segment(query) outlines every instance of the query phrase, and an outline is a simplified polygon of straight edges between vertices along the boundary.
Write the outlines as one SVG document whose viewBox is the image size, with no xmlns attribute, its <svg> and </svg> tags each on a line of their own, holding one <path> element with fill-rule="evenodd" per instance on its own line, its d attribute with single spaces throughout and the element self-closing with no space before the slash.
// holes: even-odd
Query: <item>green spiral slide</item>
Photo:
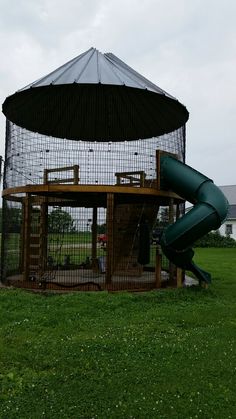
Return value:
<svg viewBox="0 0 236 419">
<path fill-rule="evenodd" d="M 170 189 L 186 200 L 193 204 L 193 208 L 183 216 L 164 230 L 161 240 L 162 251 L 170 261 L 180 268 L 193 272 L 200 282 L 211 283 L 211 275 L 196 265 L 193 261 L 194 252 L 191 246 L 198 239 L 212 230 L 218 229 L 225 219 L 227 215 L 229 205 L 227 200 L 219 188 L 214 184 L 212 180 L 202 174 L 189 166 L 168 155 L 163 155 L 161 158 L 161 188 Z"/>
</svg>

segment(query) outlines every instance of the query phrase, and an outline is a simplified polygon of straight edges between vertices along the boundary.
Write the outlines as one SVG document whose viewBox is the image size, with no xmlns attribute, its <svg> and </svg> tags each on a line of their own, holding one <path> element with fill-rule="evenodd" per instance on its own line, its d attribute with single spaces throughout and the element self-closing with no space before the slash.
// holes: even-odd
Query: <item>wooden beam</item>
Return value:
<svg viewBox="0 0 236 419">
<path fill-rule="evenodd" d="M 158 197 L 168 198 L 172 198 L 180 202 L 184 202 L 184 200 L 176 194 L 170 191 L 160 190 L 162 191 L 152 188 L 140 188 L 129 186 L 124 187 L 116 185 L 70 185 L 54 184 L 52 185 L 49 184 L 45 185 L 28 185 L 17 187 L 4 189 L 1 196 L 4 196 L 21 193 L 41 194 L 46 193 L 78 193 L 82 192 L 87 193 L 112 193 L 142 195 L 146 195 Z"/>
<path fill-rule="evenodd" d="M 110 284 L 112 280 L 113 268 L 113 262 L 114 242 L 113 244 L 114 238 L 114 194 L 108 192 L 107 197 L 107 216 L 106 220 L 107 226 L 107 242 L 106 255 L 107 253 L 106 260 L 106 284 Z"/>
<path fill-rule="evenodd" d="M 48 183 L 48 169 L 44 169 L 43 179 L 43 183 L 46 184 Z"/>
<path fill-rule="evenodd" d="M 41 204 L 40 209 L 40 249 L 39 253 L 40 259 L 40 270 L 41 270 L 40 274 L 42 275 L 44 272 L 47 266 L 47 251 L 48 231 L 48 209 L 47 198 L 44 198 L 44 200 Z"/>
<path fill-rule="evenodd" d="M 48 183 L 53 184 L 63 184 L 70 183 L 68 184 L 74 183 L 74 178 L 58 178 L 60 179 L 56 179 L 48 181 Z"/>
<path fill-rule="evenodd" d="M 164 150 L 156 150 L 156 171 L 157 185 L 157 189 L 160 190 L 161 190 L 161 156 L 166 155 L 168 155 L 176 159 L 178 159 L 178 155 L 173 153 L 162 151 Z"/>
<path fill-rule="evenodd" d="M 8 201 L 23 203 L 24 197 L 19 197 L 10 195 L 6 195 L 5 199 Z"/>
<path fill-rule="evenodd" d="M 74 173 L 74 183 L 76 186 L 79 182 L 79 167 L 78 165 L 74 165 L 73 167 Z"/>
<path fill-rule="evenodd" d="M 20 254 L 19 269 L 21 273 L 24 271 L 24 242 L 25 224 L 25 198 L 22 198 L 22 221 L 20 231 Z"/>
<path fill-rule="evenodd" d="M 79 167 L 78 165 L 74 165 L 72 166 L 60 167 L 58 168 L 44 169 L 44 177 L 43 175 L 44 184 L 48 184 L 57 183 L 57 184 L 70 182 L 75 184 L 76 185 L 78 184 L 79 180 Z M 62 178 L 54 180 L 49 180 L 48 177 L 49 173 L 57 173 L 64 172 L 66 171 L 73 171 L 73 178 Z"/>
<path fill-rule="evenodd" d="M 142 171 L 130 171 L 128 172 L 116 172 L 115 175 L 116 177 L 120 176 L 118 177 L 124 177 L 137 174 L 140 175 L 141 175 L 146 172 Z"/>
<path fill-rule="evenodd" d="M 144 187 L 144 183 L 146 176 L 145 172 L 143 171 L 132 171 L 130 172 L 116 172 L 115 175 L 117 179 L 117 185 L 128 185 Z M 124 179 L 129 180 L 129 183 L 122 184 L 120 179 Z"/>
</svg>

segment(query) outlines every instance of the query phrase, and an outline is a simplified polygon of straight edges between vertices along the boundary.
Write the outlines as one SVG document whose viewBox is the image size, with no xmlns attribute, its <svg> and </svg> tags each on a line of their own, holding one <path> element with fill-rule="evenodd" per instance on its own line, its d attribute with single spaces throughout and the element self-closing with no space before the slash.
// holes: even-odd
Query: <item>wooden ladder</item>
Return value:
<svg viewBox="0 0 236 419">
<path fill-rule="evenodd" d="M 43 273 L 45 269 L 46 265 L 47 253 L 47 236 L 46 232 L 47 230 L 46 226 L 47 214 L 47 205 L 45 199 L 40 201 L 42 202 L 38 204 L 30 202 L 30 198 L 28 196 L 25 203 L 24 232 L 25 237 L 24 260 L 24 280 L 28 280 L 31 278 L 36 278 L 40 277 Z"/>
</svg>

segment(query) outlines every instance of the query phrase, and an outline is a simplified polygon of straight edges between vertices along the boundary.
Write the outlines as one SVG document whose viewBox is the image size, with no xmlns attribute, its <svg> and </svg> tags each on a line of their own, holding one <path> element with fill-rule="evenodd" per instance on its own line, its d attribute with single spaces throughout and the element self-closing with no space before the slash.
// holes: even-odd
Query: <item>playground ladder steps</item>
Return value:
<svg viewBox="0 0 236 419">
<path fill-rule="evenodd" d="M 43 205 L 37 206 L 30 205 L 30 214 L 29 237 L 28 255 L 29 267 L 29 273 L 36 272 L 40 273 L 43 268 L 43 258 L 44 250 L 46 245 L 45 240 L 45 228 L 44 226 L 45 222 L 43 214 L 44 209 Z"/>
</svg>

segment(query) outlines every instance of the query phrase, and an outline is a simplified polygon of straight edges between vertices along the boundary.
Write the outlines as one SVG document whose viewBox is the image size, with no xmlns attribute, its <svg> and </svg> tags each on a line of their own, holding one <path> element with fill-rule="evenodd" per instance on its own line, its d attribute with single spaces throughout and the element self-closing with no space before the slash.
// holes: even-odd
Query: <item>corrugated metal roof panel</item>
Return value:
<svg viewBox="0 0 236 419">
<path fill-rule="evenodd" d="M 153 83 L 137 72 L 113 54 L 111 53 L 106 53 L 105 56 L 110 59 L 113 65 L 118 69 L 122 69 L 122 70 L 125 74 L 130 76 L 130 78 L 132 74 L 132 78 L 134 85 L 136 82 L 136 87 L 140 86 L 140 88 L 147 89 L 151 91 L 153 91 L 159 94 L 163 94 L 174 99 L 176 99 L 175 98 Z"/>
<path fill-rule="evenodd" d="M 95 84 L 99 83 L 111 85 L 124 85 L 130 87 L 149 90 L 157 93 L 166 95 L 172 98 L 173 97 L 138 73 L 113 54 L 109 53 L 103 54 L 93 47 L 63 65 L 54 71 L 20 90 L 21 91 L 29 88 L 30 87 L 39 87 L 51 85 L 56 85 L 77 83 L 82 84 Z"/>
</svg>

